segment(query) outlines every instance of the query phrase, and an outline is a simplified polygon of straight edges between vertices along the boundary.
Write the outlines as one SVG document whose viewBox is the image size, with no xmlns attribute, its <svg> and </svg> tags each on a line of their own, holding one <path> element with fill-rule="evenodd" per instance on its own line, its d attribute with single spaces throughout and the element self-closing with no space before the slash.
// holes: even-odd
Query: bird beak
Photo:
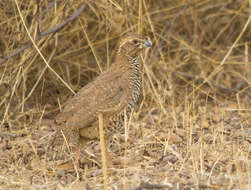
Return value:
<svg viewBox="0 0 251 190">
<path fill-rule="evenodd" d="M 152 45 L 152 44 L 150 40 L 149 39 L 144 41 L 145 48 L 153 46 Z"/>
</svg>

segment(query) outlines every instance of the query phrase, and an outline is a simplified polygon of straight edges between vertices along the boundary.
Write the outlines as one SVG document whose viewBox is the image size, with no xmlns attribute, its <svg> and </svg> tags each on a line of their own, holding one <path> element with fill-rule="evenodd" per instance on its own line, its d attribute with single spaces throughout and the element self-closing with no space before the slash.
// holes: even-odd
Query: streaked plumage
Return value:
<svg viewBox="0 0 251 190">
<path fill-rule="evenodd" d="M 126 108 L 127 118 L 129 118 L 131 111 L 137 104 L 142 91 L 141 78 L 141 73 L 138 58 L 139 54 L 146 48 L 151 46 L 151 42 L 149 41 L 141 35 L 133 33 L 130 33 L 121 40 L 115 61 L 109 69 L 101 74 L 92 82 L 83 87 L 72 99 L 68 101 L 63 110 L 56 118 L 56 122 L 60 125 L 70 145 L 74 147 L 80 143 L 79 140 L 85 142 L 98 137 L 98 124 L 97 113 L 102 111 L 105 121 L 105 128 L 116 127 L 119 125 L 123 125 L 124 121 L 124 111 Z"/>
</svg>

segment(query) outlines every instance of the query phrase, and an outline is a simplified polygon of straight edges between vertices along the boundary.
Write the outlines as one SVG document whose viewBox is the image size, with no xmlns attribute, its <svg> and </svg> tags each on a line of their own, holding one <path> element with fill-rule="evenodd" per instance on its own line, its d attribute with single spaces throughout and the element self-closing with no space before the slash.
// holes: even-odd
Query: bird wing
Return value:
<svg viewBox="0 0 251 190">
<path fill-rule="evenodd" d="M 109 71 L 102 74 L 94 81 L 88 84 L 81 89 L 66 105 L 62 112 L 57 116 L 56 120 L 60 123 L 66 123 L 67 127 L 80 128 L 84 128 L 90 126 L 97 118 L 97 112 L 100 111 L 110 110 L 117 105 L 122 105 L 121 103 L 122 99 L 126 99 L 127 95 L 126 91 L 127 87 L 124 85 L 124 78 L 120 71 L 113 70 L 111 74 Z M 114 114 L 115 110 L 110 114 Z M 117 110 L 118 112 L 121 110 Z"/>
</svg>

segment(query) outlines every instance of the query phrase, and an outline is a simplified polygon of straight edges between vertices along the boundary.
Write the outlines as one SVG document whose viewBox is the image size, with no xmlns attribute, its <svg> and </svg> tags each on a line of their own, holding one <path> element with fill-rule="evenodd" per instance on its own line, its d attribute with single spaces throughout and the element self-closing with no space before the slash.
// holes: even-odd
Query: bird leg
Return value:
<svg viewBox="0 0 251 190">
<path fill-rule="evenodd" d="M 80 129 L 80 141 L 82 145 L 84 140 L 85 141 L 84 143 L 85 145 L 88 141 L 98 139 L 100 138 L 99 133 L 99 125 L 98 121 L 92 125 L 87 128 L 84 128 Z M 109 154 L 109 153 L 106 148 L 105 151 L 105 152 L 107 163 L 108 166 L 112 166 L 111 157 Z M 105 147 L 108 147 L 107 146 L 107 139 L 109 139 L 109 137 L 108 136 L 104 134 L 104 139 Z M 107 122 L 104 122 L 104 128 L 106 124 L 107 126 Z M 101 143 L 100 144 L 102 147 Z"/>
</svg>

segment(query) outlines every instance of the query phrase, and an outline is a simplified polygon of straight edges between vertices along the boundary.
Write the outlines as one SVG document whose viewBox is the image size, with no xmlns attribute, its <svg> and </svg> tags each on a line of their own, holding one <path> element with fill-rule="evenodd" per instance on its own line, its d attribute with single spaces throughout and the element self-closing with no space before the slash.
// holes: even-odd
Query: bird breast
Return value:
<svg viewBox="0 0 251 190">
<path fill-rule="evenodd" d="M 131 110 L 137 105 L 141 92 L 141 76 L 138 59 L 136 58 L 135 58 L 131 60 L 130 59 L 132 72 L 130 78 L 130 80 L 131 96 L 128 103 L 127 109 L 129 113 L 127 114 L 130 114 Z"/>
</svg>

